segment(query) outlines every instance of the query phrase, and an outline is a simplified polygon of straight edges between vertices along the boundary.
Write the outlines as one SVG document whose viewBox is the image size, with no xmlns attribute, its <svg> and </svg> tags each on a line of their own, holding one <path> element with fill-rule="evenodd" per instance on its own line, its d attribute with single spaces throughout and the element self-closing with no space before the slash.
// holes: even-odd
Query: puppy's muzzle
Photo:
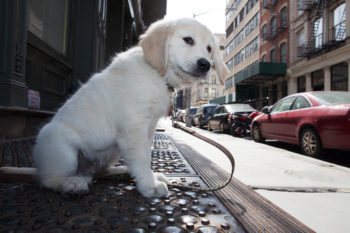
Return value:
<svg viewBox="0 0 350 233">
<path fill-rule="evenodd" d="M 211 64 L 208 60 L 204 58 L 201 58 L 197 60 L 197 67 L 198 73 L 204 74 L 206 73 L 210 70 L 211 66 Z"/>
</svg>

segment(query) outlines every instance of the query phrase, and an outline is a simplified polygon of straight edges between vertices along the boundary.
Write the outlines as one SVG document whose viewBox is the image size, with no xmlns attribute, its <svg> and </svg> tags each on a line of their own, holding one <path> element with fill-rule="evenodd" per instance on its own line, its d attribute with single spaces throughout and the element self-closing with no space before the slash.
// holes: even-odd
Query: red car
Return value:
<svg viewBox="0 0 350 233">
<path fill-rule="evenodd" d="M 323 148 L 329 148 L 350 150 L 350 92 L 333 91 L 309 92 L 293 94 L 282 99 L 272 106 L 263 108 L 262 111 L 264 113 L 256 117 L 253 121 L 251 127 L 251 135 L 256 142 L 262 142 L 266 139 L 273 139 L 284 142 L 299 145 L 303 153 L 312 156 L 316 156 L 320 154 Z"/>
</svg>

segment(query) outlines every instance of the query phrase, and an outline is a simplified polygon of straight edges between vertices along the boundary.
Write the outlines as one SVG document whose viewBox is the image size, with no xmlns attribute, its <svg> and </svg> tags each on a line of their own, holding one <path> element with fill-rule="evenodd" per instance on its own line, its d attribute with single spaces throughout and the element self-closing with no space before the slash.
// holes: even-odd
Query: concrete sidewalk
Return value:
<svg viewBox="0 0 350 233">
<path fill-rule="evenodd" d="M 350 200 L 350 169 L 307 157 L 302 155 L 281 149 L 275 148 L 265 144 L 257 143 L 251 140 L 236 138 L 229 135 L 219 134 L 196 128 L 192 128 L 207 137 L 215 140 L 227 148 L 234 155 L 236 162 L 235 177 L 244 183 L 254 188 L 262 195 L 308 226 L 318 232 L 350 232 L 350 211 L 348 211 Z M 158 127 L 165 129 L 167 134 L 171 136 L 176 142 L 187 144 L 204 156 L 211 160 L 226 171 L 230 172 L 230 164 L 223 154 L 219 150 L 196 138 L 178 129 L 172 128 L 170 120 L 168 118 L 159 120 Z"/>
</svg>

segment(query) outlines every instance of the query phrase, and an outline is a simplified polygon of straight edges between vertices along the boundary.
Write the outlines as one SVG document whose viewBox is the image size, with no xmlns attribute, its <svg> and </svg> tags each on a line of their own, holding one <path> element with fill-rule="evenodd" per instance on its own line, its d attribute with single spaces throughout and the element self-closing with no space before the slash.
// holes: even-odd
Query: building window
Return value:
<svg viewBox="0 0 350 233">
<path fill-rule="evenodd" d="M 204 98 L 208 98 L 209 96 L 209 90 L 210 89 L 206 88 L 204 90 Z"/>
<path fill-rule="evenodd" d="M 239 16 L 239 22 L 242 22 L 245 16 L 244 12 L 245 14 L 244 9 L 244 8 L 240 11 Z"/>
<path fill-rule="evenodd" d="M 276 36 L 277 32 L 277 21 L 276 16 L 273 16 L 271 19 L 270 24 L 270 28 L 271 36 L 272 38 Z"/>
<path fill-rule="evenodd" d="M 212 75 L 212 84 L 216 84 L 216 75 Z"/>
<path fill-rule="evenodd" d="M 270 52 L 270 62 L 276 62 L 276 53 L 275 49 L 272 49 Z"/>
<path fill-rule="evenodd" d="M 243 41 L 255 28 L 259 26 L 260 18 L 259 13 L 257 13 L 245 26 L 234 38 L 234 44 L 233 46 L 235 47 L 241 43 L 241 41 Z"/>
<path fill-rule="evenodd" d="M 312 87 L 313 91 L 323 91 L 324 89 L 324 72 L 323 70 L 319 70 L 311 73 L 312 79 Z"/>
<path fill-rule="evenodd" d="M 297 56 L 300 57 L 303 55 L 305 48 L 306 43 L 305 36 L 305 32 L 303 27 L 301 30 L 297 32 L 296 37 L 297 35 L 297 46 L 296 50 L 297 52 Z"/>
<path fill-rule="evenodd" d="M 285 8 L 282 8 L 281 13 L 281 21 L 280 23 L 282 24 L 280 24 L 282 28 L 286 28 L 287 26 L 287 7 L 283 7 Z"/>
<path fill-rule="evenodd" d="M 305 37 L 305 33 L 304 28 L 302 29 L 298 32 L 297 33 L 297 39 L 298 47 L 305 47 L 306 42 Z"/>
<path fill-rule="evenodd" d="M 259 0 L 248 0 L 247 4 L 246 5 L 246 16 L 248 14 L 258 1 Z"/>
<path fill-rule="evenodd" d="M 213 88 L 211 90 L 211 95 L 210 96 L 211 98 L 215 98 L 216 96 L 216 90 L 217 89 Z"/>
<path fill-rule="evenodd" d="M 302 77 L 298 77 L 297 82 L 297 92 L 305 92 L 306 90 L 306 77 L 304 76 L 300 76 Z"/>
<path fill-rule="evenodd" d="M 319 18 L 314 24 L 314 30 L 315 44 L 315 48 L 319 48 L 322 47 L 323 43 L 323 18 Z"/>
<path fill-rule="evenodd" d="M 233 59 L 230 59 L 226 64 L 227 68 L 230 70 L 232 70 L 233 66 Z"/>
<path fill-rule="evenodd" d="M 234 29 L 233 24 L 232 22 L 226 30 L 226 38 L 228 38 L 233 31 L 233 27 Z"/>
<path fill-rule="evenodd" d="M 280 62 L 283 63 L 287 63 L 287 47 L 286 42 L 285 42 L 281 44 L 280 49 Z"/>
<path fill-rule="evenodd" d="M 338 64 L 331 67 L 331 90 L 344 91 L 348 91 L 348 84 L 349 80 L 348 75 L 348 70 L 349 68 L 347 63 L 345 62 Z"/>
<path fill-rule="evenodd" d="M 263 0 L 263 7 L 266 8 L 267 8 L 269 4 L 269 0 Z"/>
<path fill-rule="evenodd" d="M 267 62 L 267 55 L 265 53 L 262 57 L 261 61 L 263 62 Z"/>
<path fill-rule="evenodd" d="M 227 14 L 226 15 L 226 23 L 230 20 L 233 14 L 232 10 L 228 10 Z"/>
<path fill-rule="evenodd" d="M 233 8 L 237 9 L 240 4 L 242 1 L 243 0 L 235 0 L 233 6 Z"/>
<path fill-rule="evenodd" d="M 234 56 L 234 66 L 238 65 L 238 64 L 244 60 L 245 56 L 245 49 L 242 49 L 238 54 Z"/>
<path fill-rule="evenodd" d="M 67 42 L 68 24 L 69 0 L 28 0 L 28 30 L 57 51 L 63 54 L 67 54 Z"/>
<path fill-rule="evenodd" d="M 225 90 L 231 88 L 233 85 L 233 77 L 231 77 L 225 80 Z"/>
<path fill-rule="evenodd" d="M 333 37 L 336 41 L 343 40 L 345 39 L 346 25 L 346 12 L 345 3 L 344 3 L 340 5 L 333 11 L 333 28 L 332 30 L 334 34 L 333 33 Z"/>
<path fill-rule="evenodd" d="M 259 36 L 255 38 L 247 45 L 247 46 L 234 56 L 234 66 L 238 65 L 240 63 L 246 58 L 250 56 L 250 55 L 256 51 L 258 51 L 260 46 L 260 38 Z"/>
<path fill-rule="evenodd" d="M 234 43 L 232 39 L 231 41 L 227 46 L 225 50 L 225 54 L 228 55 L 232 52 L 234 47 L 233 43 Z"/>
<path fill-rule="evenodd" d="M 263 41 L 266 41 L 268 38 L 267 39 L 268 35 L 268 31 L 267 24 L 266 24 L 262 27 L 262 31 Z"/>
</svg>

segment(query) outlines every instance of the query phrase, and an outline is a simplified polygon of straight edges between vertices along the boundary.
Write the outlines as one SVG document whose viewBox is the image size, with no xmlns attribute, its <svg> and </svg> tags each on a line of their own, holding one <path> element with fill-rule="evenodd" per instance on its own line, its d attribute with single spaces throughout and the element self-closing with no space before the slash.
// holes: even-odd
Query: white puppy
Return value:
<svg viewBox="0 0 350 233">
<path fill-rule="evenodd" d="M 64 192 L 78 192 L 87 191 L 91 182 L 93 175 L 109 168 L 113 163 L 122 157 L 126 163 L 128 171 L 135 179 L 138 191 L 145 197 L 166 195 L 168 191 L 165 177 L 160 174 L 154 174 L 150 168 L 150 148 L 156 124 L 159 118 L 167 113 L 170 103 L 168 86 L 176 87 L 208 76 L 214 61 L 217 72 L 222 79 L 227 70 L 222 60 L 214 36 L 206 27 L 194 20 L 188 19 L 182 19 L 173 21 L 159 21 L 153 24 L 141 38 L 139 45 L 123 53 L 117 55 L 113 61 L 105 70 L 92 76 L 90 80 L 77 91 L 58 111 L 51 121 L 40 130 L 34 149 L 34 157 L 40 182 L 43 186 Z"/>
</svg>

